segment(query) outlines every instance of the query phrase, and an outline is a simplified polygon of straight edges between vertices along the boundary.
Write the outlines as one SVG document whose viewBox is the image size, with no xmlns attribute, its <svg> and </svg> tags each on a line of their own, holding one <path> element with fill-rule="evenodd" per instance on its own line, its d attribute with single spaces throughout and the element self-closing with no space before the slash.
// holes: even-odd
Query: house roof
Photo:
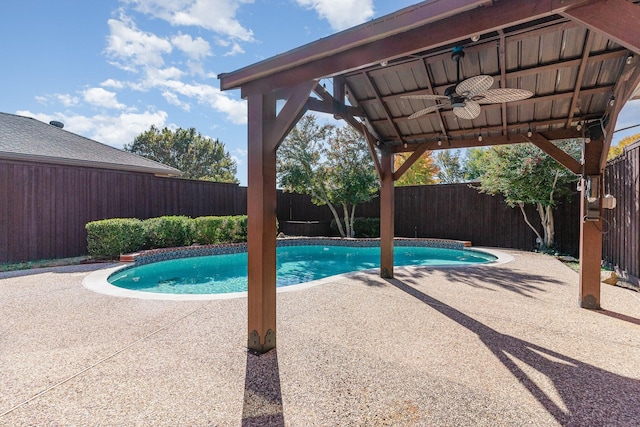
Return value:
<svg viewBox="0 0 640 427">
<path fill-rule="evenodd" d="M 27 161 L 90 167 L 108 169 L 139 172 L 168 176 L 177 176 L 183 173 L 177 169 L 157 162 L 78 135 L 51 124 L 44 123 L 32 118 L 4 113 L 0 113 L 0 158 Z"/>
<path fill-rule="evenodd" d="M 241 88 L 243 98 L 260 93 L 276 93 L 282 100 L 296 86 L 311 80 L 319 82 L 305 106 L 306 110 L 322 111 L 345 119 L 358 128 L 364 124 L 379 146 L 395 152 L 504 144 L 531 141 L 529 135 L 547 140 L 583 137 L 588 129 L 603 129 L 605 134 L 604 162 L 617 116 L 626 101 L 638 96 L 640 80 L 640 6 L 638 0 L 457 0 L 453 1 L 432 0 L 419 3 L 388 15 L 232 72 L 219 75 L 222 90 Z M 532 98 L 512 102 L 481 105 L 481 113 L 472 120 L 457 118 L 446 101 L 407 99 L 407 95 L 444 95 L 445 90 L 460 81 L 478 75 L 489 75 L 494 81 L 492 88 L 517 88 L 533 92 Z M 460 80 L 451 53 L 456 46 L 464 46 Z M 433 112 L 414 119 L 409 115 L 438 102 L 445 104 Z"/>
</svg>

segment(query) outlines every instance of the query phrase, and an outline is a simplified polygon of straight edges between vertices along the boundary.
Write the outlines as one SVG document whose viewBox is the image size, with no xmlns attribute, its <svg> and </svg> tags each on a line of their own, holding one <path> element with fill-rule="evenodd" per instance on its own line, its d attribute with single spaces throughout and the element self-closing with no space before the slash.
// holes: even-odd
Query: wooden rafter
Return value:
<svg viewBox="0 0 640 427">
<path fill-rule="evenodd" d="M 588 32 L 583 48 L 582 60 L 581 60 L 576 78 L 576 83 L 574 87 L 574 91 L 569 110 L 566 125 L 568 128 L 572 124 L 575 113 L 575 109 L 578 102 L 586 68 L 589 56 L 594 40 L 594 33 L 590 31 L 586 31 Z"/>
<path fill-rule="evenodd" d="M 504 30 L 499 30 L 499 52 L 498 59 L 499 57 L 500 80 L 500 88 L 506 88 L 506 84 L 507 80 L 506 75 L 505 40 Z M 506 103 L 502 103 L 501 106 L 502 132 L 503 136 L 507 134 L 507 108 Z"/>
<path fill-rule="evenodd" d="M 558 119 L 554 119 L 528 122 L 521 122 L 508 124 L 507 131 L 520 130 L 525 129 L 530 125 L 532 129 L 534 128 L 564 124 L 566 120 L 563 117 Z M 439 136 L 439 133 L 435 132 L 430 133 L 412 134 L 410 138 L 404 137 L 408 141 L 436 140 Z M 449 134 L 452 138 L 464 136 L 469 134 L 469 130 L 466 129 L 450 130 Z M 503 125 L 497 125 L 493 126 L 484 127 L 483 131 L 487 133 L 492 133 L 501 132 Z M 388 139 L 387 142 L 394 144 L 398 144 L 398 141 Z M 576 131 L 571 132 L 575 133 L 575 137 L 579 137 L 580 133 Z M 440 147 L 444 149 L 448 147 Z"/>
<path fill-rule="evenodd" d="M 591 30 L 603 34 L 608 38 L 620 45 L 640 55 L 640 27 L 638 24 L 640 21 L 640 6 L 628 0 L 606 0 L 608 1 L 591 2 L 571 7 L 560 13 L 566 17 L 585 26 Z"/>
<path fill-rule="evenodd" d="M 414 144 L 411 149 L 404 148 L 403 145 L 395 145 L 390 148 L 395 153 L 412 151 L 421 148 L 432 151 L 453 148 L 451 149 L 476 147 L 481 146 L 504 145 L 530 142 L 525 134 L 512 134 L 508 135 L 483 136 L 482 141 L 480 141 L 476 138 L 472 138 L 450 139 L 450 146 L 442 146 L 438 145 L 437 141 L 432 141 Z M 545 132 L 538 132 L 548 140 L 576 138 L 581 137 L 581 133 L 574 129 L 570 129 L 561 129 Z"/>
<path fill-rule="evenodd" d="M 426 62 L 422 59 L 421 64 L 424 72 L 427 77 L 427 86 L 429 93 L 435 95 L 436 93 L 433 88 L 432 77 Z M 448 141 L 449 135 L 448 137 L 447 128 L 444 122 L 443 117 L 439 109 L 435 111 L 435 112 L 440 128 L 442 134 L 442 138 Z"/>
<path fill-rule="evenodd" d="M 574 90 L 566 92 L 558 93 L 549 95 L 534 97 L 518 101 L 510 102 L 509 106 L 516 106 L 534 104 L 540 102 L 545 102 L 569 98 L 573 96 Z M 614 86 L 608 85 L 603 86 L 599 86 L 582 90 L 582 94 L 589 95 L 600 94 L 609 92 L 613 93 Z M 486 110 L 500 108 L 501 104 L 487 104 L 481 107 Z M 403 122 L 409 120 L 407 115 L 406 117 L 397 117 L 393 120 L 397 122 Z M 441 112 L 443 116 L 453 116 L 453 112 L 450 110 L 445 110 Z M 372 124 L 376 125 L 382 121 L 380 120 L 373 120 Z"/>
<path fill-rule="evenodd" d="M 383 102 L 379 91 L 377 87 L 373 82 L 370 76 L 365 72 L 362 75 L 377 99 L 385 115 L 388 122 L 393 128 L 395 133 L 399 140 L 403 140 L 402 134 L 392 116 L 386 103 Z"/>
</svg>

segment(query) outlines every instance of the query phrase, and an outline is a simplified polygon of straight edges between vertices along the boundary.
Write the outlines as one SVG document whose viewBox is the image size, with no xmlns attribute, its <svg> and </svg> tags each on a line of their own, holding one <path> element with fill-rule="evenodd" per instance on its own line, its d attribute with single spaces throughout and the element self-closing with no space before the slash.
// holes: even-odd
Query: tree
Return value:
<svg viewBox="0 0 640 427">
<path fill-rule="evenodd" d="M 239 183 L 236 177 L 237 168 L 236 163 L 226 151 L 223 143 L 218 140 L 204 137 L 193 128 L 187 129 L 178 128 L 174 131 L 167 128 L 160 130 L 153 125 L 149 130 L 138 135 L 132 143 L 124 146 L 124 150 L 176 168 L 182 171 L 184 178 L 221 182 Z"/>
<path fill-rule="evenodd" d="M 439 170 L 434 161 L 433 156 L 431 151 L 426 151 L 393 185 L 397 186 L 424 185 L 435 184 L 437 183 L 436 175 L 438 174 Z M 396 170 L 403 164 L 410 155 L 409 153 L 397 153 L 394 157 L 394 166 Z"/>
<path fill-rule="evenodd" d="M 279 147 L 277 155 L 277 171 L 279 185 L 286 191 L 309 195 L 315 205 L 326 205 L 330 208 L 342 237 L 354 237 L 353 223 L 356 206 L 375 197 L 379 186 L 374 166 L 362 137 L 353 128 L 336 128 L 331 125 L 318 125 L 315 116 L 307 115 L 302 118 Z M 342 222 L 337 209 L 342 207 Z"/>
<path fill-rule="evenodd" d="M 640 133 L 626 137 L 619 141 L 616 146 L 610 147 L 608 155 L 608 160 L 610 160 L 621 155 L 624 151 L 624 147 L 625 147 L 639 140 L 640 140 Z"/>
<path fill-rule="evenodd" d="M 552 248 L 554 243 L 554 233 L 553 208 L 559 199 L 569 194 L 569 184 L 576 181 L 577 177 L 541 150 L 531 144 L 516 144 L 516 145 L 497 147 L 485 151 L 483 158 L 485 167 L 480 179 L 479 191 L 494 195 L 499 193 L 503 195 L 506 203 L 511 207 L 519 207 L 527 224 L 534 232 L 538 238 L 543 248 Z M 532 225 L 528 218 L 524 208 L 526 204 L 535 204 L 543 230 L 543 235 Z M 573 156 L 578 158 L 580 151 L 580 144 L 573 140 L 568 140 L 557 144 L 561 148 Z"/>
<path fill-rule="evenodd" d="M 476 180 L 480 178 L 484 171 L 486 166 L 485 162 L 484 157 L 488 150 L 481 147 L 467 148 L 465 160 L 463 165 L 464 175 L 464 181 L 472 181 Z"/>
<path fill-rule="evenodd" d="M 460 160 L 460 150 L 441 150 L 436 156 L 436 164 L 439 169 L 437 176 L 440 182 L 446 184 L 463 182 L 465 179 L 465 172 Z"/>
</svg>

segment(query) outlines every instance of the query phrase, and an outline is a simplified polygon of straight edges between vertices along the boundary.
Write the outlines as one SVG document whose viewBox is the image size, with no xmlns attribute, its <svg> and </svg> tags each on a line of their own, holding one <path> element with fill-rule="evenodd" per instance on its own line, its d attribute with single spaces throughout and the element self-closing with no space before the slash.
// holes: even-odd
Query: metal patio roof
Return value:
<svg viewBox="0 0 640 427">
<path fill-rule="evenodd" d="M 639 83 L 640 35 L 637 24 L 640 20 L 638 1 L 484 0 L 436 0 L 426 1 L 228 74 L 220 75 L 222 89 L 241 88 L 243 97 L 253 92 L 279 91 L 311 79 L 319 81 L 305 109 L 332 113 L 358 126 L 357 120 L 365 123 L 369 132 L 381 147 L 389 146 L 394 152 L 500 144 L 529 141 L 523 137 L 530 130 L 549 140 L 585 136 L 590 122 L 609 133 L 604 144 L 608 147 L 616 117 L 623 104 L 635 94 Z M 454 46 L 464 46 L 466 56 L 461 62 L 461 79 L 483 74 L 494 77 L 494 88 L 520 88 L 533 92 L 533 98 L 508 103 L 483 105 L 480 116 L 472 120 L 459 119 L 448 108 L 414 119 L 408 119 L 409 115 L 434 103 L 430 101 L 402 99 L 404 95 L 425 94 L 443 94 L 446 88 L 457 83 L 456 64 L 450 57 Z"/>
</svg>

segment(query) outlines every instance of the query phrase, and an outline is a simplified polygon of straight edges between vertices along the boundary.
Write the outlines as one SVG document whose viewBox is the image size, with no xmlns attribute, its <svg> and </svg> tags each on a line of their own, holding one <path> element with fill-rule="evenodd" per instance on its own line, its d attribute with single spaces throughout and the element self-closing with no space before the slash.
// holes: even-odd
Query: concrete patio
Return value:
<svg viewBox="0 0 640 427">
<path fill-rule="evenodd" d="M 259 357 L 246 352 L 247 300 L 167 301 L 120 298 L 93 293 L 82 286 L 84 276 L 107 265 L 89 265 L 0 273 L 0 426 L 53 425 L 373 426 L 640 425 L 640 296 L 632 290 L 602 285 L 602 312 L 578 308 L 578 274 L 550 256 L 507 250 L 516 260 L 505 265 L 458 269 L 396 268 L 395 279 L 383 280 L 374 273 L 359 273 L 308 289 L 278 294 L 278 349 Z"/>
</svg>

